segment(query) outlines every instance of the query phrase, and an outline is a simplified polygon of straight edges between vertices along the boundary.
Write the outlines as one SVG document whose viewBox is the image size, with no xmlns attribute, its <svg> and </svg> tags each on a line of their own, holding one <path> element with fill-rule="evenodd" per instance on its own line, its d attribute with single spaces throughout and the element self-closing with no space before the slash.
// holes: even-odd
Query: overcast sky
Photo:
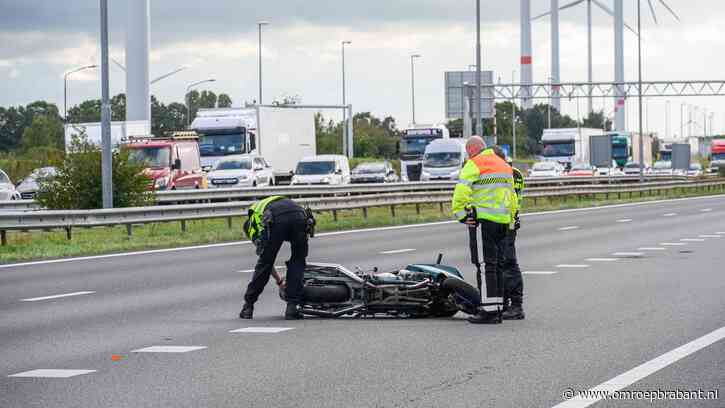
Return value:
<svg viewBox="0 0 725 408">
<path fill-rule="evenodd" d="M 444 70 L 464 70 L 475 61 L 475 2 L 471 0 L 266 0 L 151 0 L 151 78 L 187 64 L 190 68 L 152 86 L 152 93 L 165 102 L 182 101 L 187 83 L 214 77 L 217 81 L 207 89 L 229 93 L 236 105 L 257 98 L 257 21 L 266 20 L 272 24 L 264 28 L 264 102 L 287 95 L 299 95 L 305 104 L 333 104 L 341 102 L 341 75 L 340 40 L 350 40 L 353 44 L 347 49 L 348 99 L 356 111 L 371 111 L 378 115 L 393 115 L 403 127 L 410 121 L 410 53 L 420 53 L 423 57 L 416 61 L 416 117 L 418 122 L 436 122 L 444 119 Z M 0 0 L 0 106 L 25 104 L 42 98 L 63 107 L 63 73 L 84 64 L 99 63 L 99 0 Z M 683 19 L 679 24 L 661 6 L 655 5 L 660 25 L 655 25 L 646 7 L 643 21 L 646 80 L 685 79 L 724 79 L 725 55 L 725 3 L 721 0 L 666 0 Z M 515 0 L 482 0 L 484 69 L 491 69 L 507 83 L 519 66 L 519 2 Z M 584 4 L 561 13 L 561 81 L 586 81 L 586 21 Z M 596 8 L 594 13 L 594 81 L 613 81 L 613 19 Z M 700 106 L 696 126 L 702 126 L 704 109 L 714 113 L 715 130 L 722 133 L 725 126 L 725 97 L 671 98 L 670 133 L 679 133 L 681 103 Z M 534 81 L 546 82 L 550 74 L 550 43 L 548 18 L 533 23 Z M 123 63 L 126 13 L 124 1 L 110 1 L 111 55 Z M 100 98 L 99 72 L 92 70 L 71 76 L 69 106 L 89 98 Z M 648 128 L 666 134 L 666 99 L 660 98 L 648 102 Z M 636 37 L 628 32 L 625 36 L 626 80 L 636 80 Z M 126 76 L 119 68 L 111 66 L 111 93 L 124 92 Z M 624 0 L 627 23 L 636 24 L 636 0 Z M 547 0 L 532 0 L 532 16 L 546 11 L 551 3 Z M 612 101 L 596 100 L 595 107 L 611 115 Z M 577 104 L 563 103 L 564 112 L 576 118 Z M 629 114 L 635 116 L 636 103 L 629 103 Z M 578 107 L 583 115 L 587 105 L 583 99 Z M 638 125 L 634 116 L 627 123 L 633 128 Z M 601 0 L 612 7 L 613 0 Z"/>
</svg>

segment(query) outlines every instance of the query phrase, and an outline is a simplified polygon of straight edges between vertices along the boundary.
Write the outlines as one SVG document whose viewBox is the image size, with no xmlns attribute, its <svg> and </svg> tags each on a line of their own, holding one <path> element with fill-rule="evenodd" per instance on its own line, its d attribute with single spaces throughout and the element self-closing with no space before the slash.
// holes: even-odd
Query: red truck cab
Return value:
<svg viewBox="0 0 725 408">
<path fill-rule="evenodd" d="M 206 188 L 206 180 L 201 168 L 198 140 L 197 136 L 188 132 L 178 132 L 171 137 L 130 137 L 123 148 L 129 151 L 129 159 L 133 162 L 142 163 L 145 168 L 145 172 L 152 181 L 149 189 L 156 190 L 195 189 Z"/>
<path fill-rule="evenodd" d="M 713 139 L 711 147 L 711 162 L 709 171 L 712 173 L 717 173 L 721 168 L 725 168 L 725 139 Z"/>
</svg>

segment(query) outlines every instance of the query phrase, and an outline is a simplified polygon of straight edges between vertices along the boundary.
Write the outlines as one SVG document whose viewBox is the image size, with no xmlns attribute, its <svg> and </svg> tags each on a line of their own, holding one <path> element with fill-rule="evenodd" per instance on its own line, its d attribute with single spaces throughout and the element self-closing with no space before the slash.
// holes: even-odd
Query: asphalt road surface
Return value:
<svg viewBox="0 0 725 408">
<path fill-rule="evenodd" d="M 470 325 L 462 314 L 447 319 L 309 319 L 291 322 L 281 319 L 284 307 L 273 284 L 262 294 L 252 322 L 238 319 L 242 292 L 255 261 L 251 245 L 242 243 L 71 260 L 0 266 L 0 407 L 568 407 L 724 407 L 725 400 L 725 196 L 526 215 L 517 245 L 525 282 L 527 319 L 495 325 Z M 440 251 L 446 263 L 460 267 L 470 282 L 476 281 L 469 260 L 466 230 L 458 223 L 435 223 L 421 226 L 326 234 L 312 240 L 309 261 L 341 263 L 349 267 L 392 269 L 414 262 L 432 262 Z M 572 400 L 564 404 L 563 393 L 591 390 L 626 391 L 632 395 L 610 394 L 618 400 Z M 716 390 L 718 399 L 682 400 L 686 392 L 701 390 L 704 398 Z M 230 332 L 247 327 L 267 329 L 264 333 Z M 622 398 L 642 396 L 646 390 L 654 400 Z M 277 263 L 282 264 L 288 253 L 284 248 Z"/>
</svg>

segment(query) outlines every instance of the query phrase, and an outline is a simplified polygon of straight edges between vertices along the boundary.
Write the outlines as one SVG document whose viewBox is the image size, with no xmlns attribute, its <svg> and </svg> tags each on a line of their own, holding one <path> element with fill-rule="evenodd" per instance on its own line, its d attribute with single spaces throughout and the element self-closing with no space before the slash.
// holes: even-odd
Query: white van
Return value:
<svg viewBox="0 0 725 408">
<path fill-rule="evenodd" d="M 434 140 L 426 147 L 423 159 L 421 178 L 422 181 L 442 180 L 458 180 L 460 172 L 468 157 L 463 139 L 453 138 L 451 139 L 438 139 Z"/>
<path fill-rule="evenodd" d="M 294 175 L 291 182 L 292 185 L 304 185 L 321 184 L 334 185 L 349 184 L 351 177 L 349 162 L 347 157 L 343 155 L 318 155 L 304 158 L 298 162 Z"/>
</svg>

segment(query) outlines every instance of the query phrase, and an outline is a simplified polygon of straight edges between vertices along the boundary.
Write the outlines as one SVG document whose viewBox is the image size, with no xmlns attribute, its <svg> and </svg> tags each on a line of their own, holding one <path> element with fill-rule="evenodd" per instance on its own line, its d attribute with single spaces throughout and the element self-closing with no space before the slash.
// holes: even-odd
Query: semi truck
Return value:
<svg viewBox="0 0 725 408">
<path fill-rule="evenodd" d="M 601 129 L 583 128 L 562 128 L 558 129 L 544 129 L 542 136 L 542 140 L 543 148 L 541 157 L 545 161 L 554 161 L 558 162 L 569 169 L 573 164 L 582 163 L 589 163 L 589 141 L 591 136 L 603 134 Z"/>
<path fill-rule="evenodd" d="M 615 132 L 610 134 L 612 135 L 612 158 L 620 169 L 624 167 L 630 159 L 632 146 L 630 142 L 631 138 L 631 134 L 627 133 L 619 133 Z"/>
<path fill-rule="evenodd" d="M 710 166 L 707 172 L 713 173 L 717 173 L 724 169 L 725 169 L 725 139 L 714 139 L 711 144 L 710 153 L 710 160 L 711 158 Z"/>
<path fill-rule="evenodd" d="M 653 164 L 654 155 L 652 150 L 653 140 L 654 138 L 652 134 L 642 134 L 643 158 L 644 168 L 651 168 Z M 631 161 L 634 162 L 639 163 L 640 159 L 639 150 L 639 141 L 640 133 L 631 133 Z"/>
<path fill-rule="evenodd" d="M 314 112 L 309 109 L 282 107 L 254 106 L 243 108 L 201 109 L 189 128 L 199 134 L 199 144 L 203 169 L 207 171 L 214 167 L 224 156 L 255 153 L 263 157 L 274 168 L 274 183 L 278 184 L 290 181 L 299 160 L 316 154 L 316 146 Z"/>
<path fill-rule="evenodd" d="M 450 139 L 450 134 L 448 128 L 443 125 L 414 125 L 402 131 L 399 154 L 401 169 L 401 177 L 402 181 L 420 181 L 422 172 L 423 159 L 426 147 L 434 140 L 439 139 Z"/>
</svg>

